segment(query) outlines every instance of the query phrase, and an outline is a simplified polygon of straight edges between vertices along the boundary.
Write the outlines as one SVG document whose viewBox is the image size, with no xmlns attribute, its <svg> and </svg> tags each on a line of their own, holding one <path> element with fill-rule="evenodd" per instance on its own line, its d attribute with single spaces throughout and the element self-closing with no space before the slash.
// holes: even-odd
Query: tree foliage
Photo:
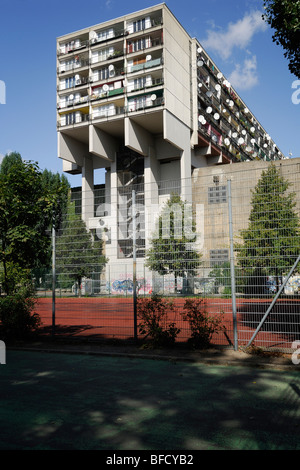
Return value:
<svg viewBox="0 0 300 470">
<path fill-rule="evenodd" d="M 65 189 L 63 185 L 59 184 L 54 188 L 47 185 L 43 179 L 41 171 L 36 163 L 23 161 L 20 155 L 15 152 L 5 156 L 2 162 L 0 172 L 0 261 L 3 271 L 1 275 L 3 288 L 7 294 L 13 294 L 20 285 L 30 281 L 32 269 L 36 268 L 49 263 L 50 247 L 51 239 L 49 229 L 59 213 L 60 202 Z"/>
<path fill-rule="evenodd" d="M 173 274 L 175 278 L 175 290 L 177 290 L 177 281 L 178 277 L 186 277 L 195 275 L 201 262 L 201 255 L 194 249 L 193 244 L 196 240 L 196 229 L 195 222 L 191 213 L 186 209 L 190 207 L 187 203 L 183 202 L 177 194 L 171 196 L 163 208 L 158 220 L 157 231 L 150 241 L 150 247 L 146 254 L 146 266 L 161 275 Z"/>
<path fill-rule="evenodd" d="M 235 248 L 237 252 L 238 263 L 244 270 L 247 275 L 258 278 L 263 275 L 279 277 L 287 273 L 293 265 L 300 253 L 300 237 L 299 218 L 295 210 L 295 193 L 288 191 L 291 185 L 289 181 L 282 177 L 278 168 L 276 168 L 275 164 L 271 164 L 267 170 L 262 172 L 261 177 L 252 193 L 251 210 L 249 220 L 248 228 L 241 231 L 240 236 L 243 242 L 236 244 Z"/>
<path fill-rule="evenodd" d="M 289 68 L 292 73 L 300 79 L 300 46 L 299 48 L 300 40 L 300 0 L 264 0 L 265 13 L 263 16 L 264 20 L 274 29 L 273 40 L 277 45 L 281 45 L 285 51 L 284 56 L 289 60 Z"/>
<path fill-rule="evenodd" d="M 108 260 L 103 253 L 103 241 L 92 234 L 92 232 L 88 231 L 85 223 L 80 216 L 75 213 L 75 204 L 69 202 L 66 216 L 62 224 L 62 228 L 57 238 L 56 247 L 56 266 L 60 282 L 63 287 L 69 287 L 74 283 L 78 283 L 79 295 L 81 294 L 81 283 L 83 278 L 91 276 L 93 272 L 100 275 L 103 268 Z"/>
</svg>

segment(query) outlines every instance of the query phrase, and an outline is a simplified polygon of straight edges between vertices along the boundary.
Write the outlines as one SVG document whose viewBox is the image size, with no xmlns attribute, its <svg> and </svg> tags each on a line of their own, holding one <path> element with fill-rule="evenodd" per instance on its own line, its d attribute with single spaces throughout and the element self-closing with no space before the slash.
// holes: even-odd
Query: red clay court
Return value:
<svg viewBox="0 0 300 470">
<path fill-rule="evenodd" d="M 95 339 L 108 338 L 129 339 L 134 337 L 134 313 L 132 297 L 67 297 L 63 298 L 56 298 L 55 307 L 55 334 L 60 337 L 87 337 Z M 266 323 L 256 337 L 255 344 L 262 347 L 274 347 L 290 348 L 292 342 L 298 339 L 300 327 L 299 321 L 300 303 L 297 299 L 288 300 L 284 299 L 276 304 Z M 246 299 L 237 299 L 237 322 L 239 346 L 247 344 L 251 338 L 260 321 L 270 304 L 270 299 Z M 234 345 L 232 306 L 231 299 L 217 298 L 206 298 L 206 310 L 211 316 L 223 313 L 225 332 L 214 335 L 212 343 L 216 345 Z M 183 320 L 180 313 L 183 309 L 185 298 L 173 298 L 176 308 L 168 317 L 168 321 L 174 321 L 181 330 L 177 341 L 185 341 L 190 337 L 189 324 Z M 52 298 L 39 298 L 36 307 L 36 311 L 41 317 L 41 331 L 46 334 L 50 333 L 52 324 Z"/>
</svg>

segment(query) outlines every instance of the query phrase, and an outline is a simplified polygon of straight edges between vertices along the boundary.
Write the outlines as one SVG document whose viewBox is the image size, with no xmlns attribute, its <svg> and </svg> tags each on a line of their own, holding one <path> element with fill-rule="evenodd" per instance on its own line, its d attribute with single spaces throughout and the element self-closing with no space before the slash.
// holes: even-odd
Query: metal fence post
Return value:
<svg viewBox="0 0 300 470">
<path fill-rule="evenodd" d="M 55 303 L 56 299 L 55 298 L 56 278 L 56 233 L 54 225 L 53 224 L 52 231 L 52 335 L 56 334 L 55 333 L 55 307 L 56 307 Z"/>
<path fill-rule="evenodd" d="M 247 346 L 248 347 L 250 347 L 267 318 L 274 306 L 285 287 L 300 261 L 300 254 L 295 263 L 291 269 L 288 275 L 278 291 L 271 304 L 264 315 L 259 324 L 256 330 L 250 340 Z"/>
<path fill-rule="evenodd" d="M 231 288 L 232 306 L 233 320 L 234 342 L 234 348 L 237 352 L 238 346 L 237 322 L 236 292 L 235 272 L 234 259 L 233 236 L 233 231 L 232 208 L 232 203 L 231 184 L 231 180 L 227 180 L 228 202 L 229 224 L 230 246 L 230 259 L 231 281 Z"/>
<path fill-rule="evenodd" d="M 133 233 L 132 237 L 133 241 L 133 296 L 134 318 L 134 339 L 137 340 L 137 295 L 136 290 L 137 292 L 136 285 L 136 195 L 135 190 L 132 190 L 132 223 Z"/>
</svg>

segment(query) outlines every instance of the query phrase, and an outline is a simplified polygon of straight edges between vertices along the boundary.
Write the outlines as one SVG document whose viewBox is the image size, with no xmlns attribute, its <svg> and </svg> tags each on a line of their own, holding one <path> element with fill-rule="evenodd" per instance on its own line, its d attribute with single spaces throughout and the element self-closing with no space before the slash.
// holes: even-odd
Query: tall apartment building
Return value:
<svg viewBox="0 0 300 470">
<path fill-rule="evenodd" d="M 111 261 L 132 256 L 132 246 L 129 242 L 128 218 L 131 202 L 130 188 L 132 184 L 138 183 L 138 200 L 141 204 L 158 203 L 170 193 L 172 185 L 163 184 L 167 179 L 179 182 L 179 191 L 184 199 L 191 198 L 191 178 L 195 169 L 221 164 L 253 160 L 278 160 L 284 158 L 277 146 L 197 40 L 188 34 L 166 5 L 164 3 L 57 38 L 57 102 L 58 156 L 63 160 L 63 171 L 72 174 L 82 174 L 82 216 L 90 228 L 96 228 L 100 217 L 107 221 L 112 233 L 105 248 Z M 119 208 L 116 213 L 98 210 L 94 203 L 94 170 L 105 167 L 105 202 Z M 141 229 L 145 233 L 138 239 L 137 256 L 143 257 L 147 240 L 145 224 Z"/>
</svg>

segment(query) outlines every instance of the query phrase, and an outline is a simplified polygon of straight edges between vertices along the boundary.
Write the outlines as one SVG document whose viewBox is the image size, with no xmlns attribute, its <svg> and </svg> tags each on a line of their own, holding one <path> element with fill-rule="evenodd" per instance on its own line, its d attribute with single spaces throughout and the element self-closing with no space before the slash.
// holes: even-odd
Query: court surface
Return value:
<svg viewBox="0 0 300 470">
<path fill-rule="evenodd" d="M 134 358 L 48 352 L 7 350 L 6 364 L 0 366 L 0 449 L 13 449 L 135 451 L 150 450 L 163 452 L 167 450 L 195 452 L 199 450 L 300 450 L 299 434 L 300 412 L 300 382 L 298 366 L 293 370 L 279 370 L 229 366 L 216 366 L 194 363 Z"/>
</svg>

